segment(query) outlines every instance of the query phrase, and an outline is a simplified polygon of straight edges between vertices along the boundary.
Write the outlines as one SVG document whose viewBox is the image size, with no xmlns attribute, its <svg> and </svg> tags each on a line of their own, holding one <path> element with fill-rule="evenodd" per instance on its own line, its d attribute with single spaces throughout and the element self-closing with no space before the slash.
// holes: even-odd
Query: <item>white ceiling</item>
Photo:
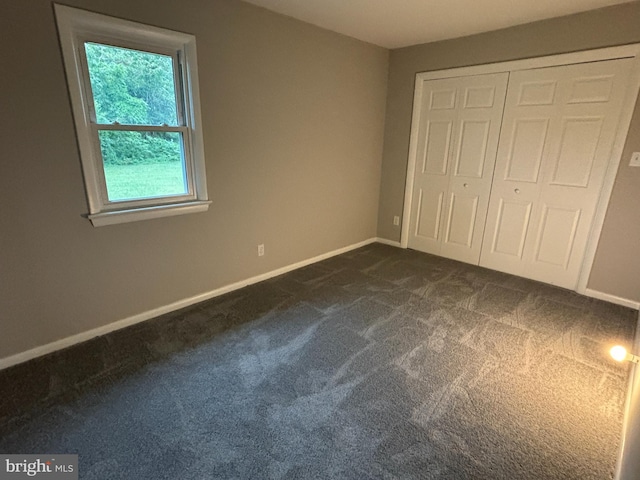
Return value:
<svg viewBox="0 0 640 480">
<path fill-rule="evenodd" d="M 630 0 L 244 0 L 249 3 L 337 32 L 368 42 L 388 48 L 395 48 L 468 35 L 599 8 L 616 4 L 625 3 Z"/>
</svg>

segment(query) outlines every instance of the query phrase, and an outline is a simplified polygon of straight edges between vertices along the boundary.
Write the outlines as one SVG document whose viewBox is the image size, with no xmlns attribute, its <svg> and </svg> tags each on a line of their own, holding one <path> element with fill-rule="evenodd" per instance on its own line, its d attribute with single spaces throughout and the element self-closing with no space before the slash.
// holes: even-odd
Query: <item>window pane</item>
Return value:
<svg viewBox="0 0 640 480">
<path fill-rule="evenodd" d="M 85 48 L 90 80 L 93 93 L 97 124 L 110 124 L 115 123 L 137 125 L 177 125 L 176 100 L 173 66 L 173 59 L 169 56 L 87 42 Z"/>
<path fill-rule="evenodd" d="M 182 134 L 178 132 L 104 131 L 98 131 L 103 160 L 103 164 L 109 201 L 132 200 L 153 197 L 183 195 L 188 193 L 182 150 Z"/>
</svg>

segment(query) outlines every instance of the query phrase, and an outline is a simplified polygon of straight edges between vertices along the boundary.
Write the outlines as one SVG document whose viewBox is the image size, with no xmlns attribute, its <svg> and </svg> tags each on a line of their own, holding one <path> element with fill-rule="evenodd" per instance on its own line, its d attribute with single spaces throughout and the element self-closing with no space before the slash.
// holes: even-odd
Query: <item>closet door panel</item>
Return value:
<svg viewBox="0 0 640 480">
<path fill-rule="evenodd" d="M 442 240 L 441 227 L 445 204 L 448 195 L 450 154 L 455 133 L 456 119 L 457 86 L 446 80 L 435 80 L 425 86 L 420 114 L 414 178 L 410 224 L 409 247 L 428 253 L 440 254 Z"/>
<path fill-rule="evenodd" d="M 452 153 L 452 169 L 449 185 L 448 199 L 445 209 L 441 255 L 468 263 L 478 264 L 479 260 L 498 144 L 508 77 L 508 73 L 459 78 L 458 92 L 460 100 L 457 118 L 457 127 Z"/>
<path fill-rule="evenodd" d="M 514 72 L 510 78 L 503 122 L 503 130 L 496 161 L 496 167 L 480 264 L 485 266 L 572 289 L 576 286 L 595 210 L 614 141 L 631 61 L 623 59 Z M 528 205 L 528 215 L 505 215 L 505 205 Z M 511 244 L 524 246 L 508 250 L 499 246 Z"/>
<path fill-rule="evenodd" d="M 491 222 L 487 222 L 486 233 L 482 249 L 481 265 L 487 261 L 482 260 L 490 255 L 492 260 L 490 268 L 519 275 L 523 275 L 523 266 L 522 261 L 525 243 L 530 222 L 533 202 L 519 199 L 503 194 L 494 204 L 496 212 L 489 211 Z"/>
<path fill-rule="evenodd" d="M 422 251 L 441 255 L 471 263 L 478 264 L 496 153 L 508 77 L 505 73 L 427 81 L 423 83 L 422 102 L 419 122 L 409 235 L 409 247 Z"/>
</svg>

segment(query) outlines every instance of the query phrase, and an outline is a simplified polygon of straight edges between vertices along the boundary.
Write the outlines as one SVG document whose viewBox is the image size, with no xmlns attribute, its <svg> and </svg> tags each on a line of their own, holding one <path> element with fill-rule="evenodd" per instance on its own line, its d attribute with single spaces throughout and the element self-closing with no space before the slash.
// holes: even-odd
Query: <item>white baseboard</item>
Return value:
<svg viewBox="0 0 640 480">
<path fill-rule="evenodd" d="M 375 242 L 400 248 L 401 247 L 401 243 L 397 241 L 393 241 L 385 238 L 377 237 L 376 239 L 375 237 Z"/>
<path fill-rule="evenodd" d="M 127 318 L 90 330 L 68 337 L 7 357 L 0 359 L 0 370 L 22 363 L 27 361 L 109 333 L 192 305 L 224 294 L 283 274 L 346 252 L 380 241 L 377 237 L 335 250 L 259 275 L 207 292 L 131 316 Z"/>
<path fill-rule="evenodd" d="M 640 310 L 640 302 L 638 302 L 613 295 L 594 290 L 587 288 L 584 293 L 587 296 L 612 303 L 620 305 L 637 310 Z"/>
<path fill-rule="evenodd" d="M 640 310 L 640 302 L 635 301 L 587 288 L 583 293 L 585 295 L 594 298 L 623 306 L 637 310 Z M 401 242 L 378 237 L 375 237 L 375 242 L 400 248 L 403 248 Z"/>
<path fill-rule="evenodd" d="M 256 276 L 163 306 L 137 314 L 115 322 L 65 338 L 7 357 L 0 359 L 0 370 L 22 363 L 27 361 L 109 333 L 192 305 L 289 272 L 376 242 L 400 248 L 402 243 L 378 237 L 374 237 L 364 241 L 335 250 Z M 640 309 L 640 303 L 586 288 L 585 295 L 638 310 Z"/>
</svg>

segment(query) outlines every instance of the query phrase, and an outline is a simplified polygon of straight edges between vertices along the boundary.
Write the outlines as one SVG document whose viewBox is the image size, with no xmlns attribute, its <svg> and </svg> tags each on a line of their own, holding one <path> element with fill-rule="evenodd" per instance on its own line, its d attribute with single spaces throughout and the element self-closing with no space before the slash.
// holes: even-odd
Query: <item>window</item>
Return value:
<svg viewBox="0 0 640 480">
<path fill-rule="evenodd" d="M 72 104 L 89 207 L 88 218 L 97 226 L 208 210 L 208 206 L 198 92 L 195 36 L 139 24 L 55 4 L 56 15 Z"/>
</svg>

